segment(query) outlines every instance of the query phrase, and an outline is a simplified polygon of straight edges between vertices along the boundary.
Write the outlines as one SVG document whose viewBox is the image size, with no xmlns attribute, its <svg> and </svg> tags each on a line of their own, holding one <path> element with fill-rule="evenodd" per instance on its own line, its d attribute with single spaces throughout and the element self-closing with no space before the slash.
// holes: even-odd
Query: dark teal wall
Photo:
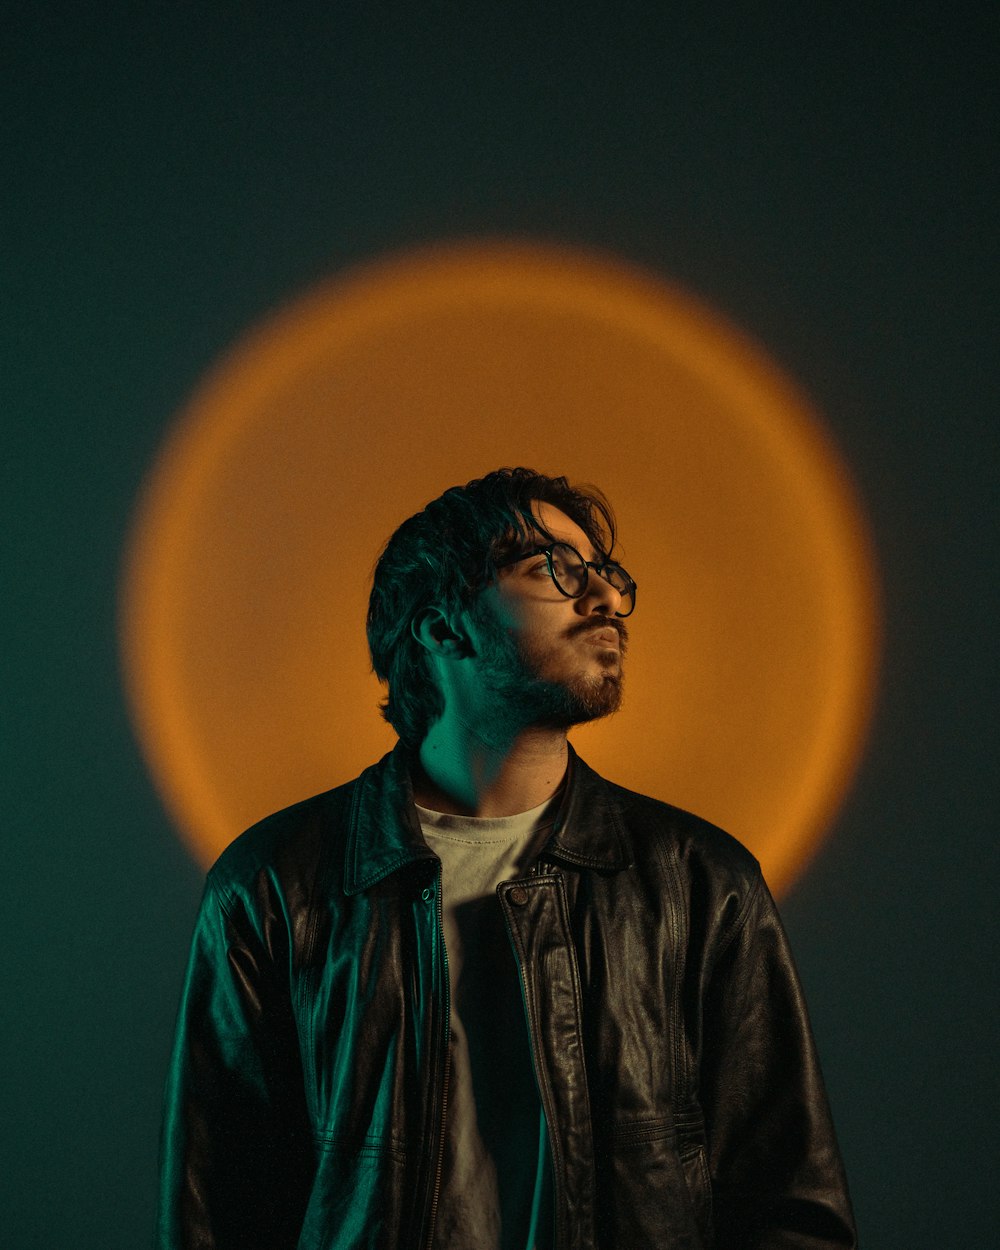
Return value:
<svg viewBox="0 0 1000 1250">
<path fill-rule="evenodd" d="M 206 366 L 264 311 L 345 264 L 414 242 L 496 232 L 600 246 L 687 284 L 743 324 L 797 375 L 827 414 L 872 515 L 886 589 L 886 664 L 873 742 L 832 842 L 784 907 L 809 993 L 866 1245 L 884 1250 L 993 1244 L 999 1213 L 991 1185 L 998 1090 L 993 999 L 997 841 L 987 797 L 997 769 L 990 722 L 997 601 L 993 564 L 996 419 L 995 18 L 875 0 L 864 6 L 759 5 L 756 16 L 684 5 L 615 6 L 614 18 L 578 6 L 434 5 L 307 5 L 25 5 L 3 28 L 2 292 L 5 742 L 1 1188 L 3 1243 L 21 1249 L 137 1247 L 150 1238 L 160 1087 L 200 874 L 181 850 L 145 774 L 125 718 L 116 654 L 115 601 L 121 549 L 136 491 L 170 419 Z"/>
</svg>

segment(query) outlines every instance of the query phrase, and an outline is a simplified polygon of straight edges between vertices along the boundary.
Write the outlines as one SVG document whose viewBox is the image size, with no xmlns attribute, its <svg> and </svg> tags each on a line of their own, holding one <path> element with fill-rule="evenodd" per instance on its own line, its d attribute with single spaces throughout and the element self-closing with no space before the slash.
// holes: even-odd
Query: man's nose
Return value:
<svg viewBox="0 0 1000 1250">
<path fill-rule="evenodd" d="M 590 567 L 586 591 L 582 599 L 587 613 L 598 612 L 605 615 L 615 615 L 619 611 L 622 601 L 622 595 L 612 584 Z"/>
</svg>

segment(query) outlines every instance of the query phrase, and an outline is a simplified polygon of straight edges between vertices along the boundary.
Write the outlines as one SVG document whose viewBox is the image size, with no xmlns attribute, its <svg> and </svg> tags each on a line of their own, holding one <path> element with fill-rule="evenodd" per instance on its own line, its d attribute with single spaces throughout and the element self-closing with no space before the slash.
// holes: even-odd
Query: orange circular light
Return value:
<svg viewBox="0 0 1000 1250">
<path fill-rule="evenodd" d="M 639 585 L 623 712 L 573 733 L 579 750 L 600 771 L 623 784 L 696 811 L 735 832 L 758 856 L 778 892 L 794 880 L 827 828 L 856 766 L 869 716 L 879 640 L 876 583 L 870 541 L 846 471 L 806 399 L 757 345 L 690 295 L 621 263 L 559 248 L 490 243 L 440 246 L 371 265 L 309 293 L 250 334 L 207 378 L 170 434 L 141 498 L 125 569 L 121 618 L 125 676 L 137 732 L 159 789 L 196 855 L 208 862 L 244 827 L 267 812 L 352 777 L 394 741 L 375 710 L 381 692 L 368 667 L 363 624 L 371 569 L 382 543 L 400 522 L 446 488 L 503 465 L 520 464 L 602 486 L 617 507 L 624 561 Z"/>
</svg>

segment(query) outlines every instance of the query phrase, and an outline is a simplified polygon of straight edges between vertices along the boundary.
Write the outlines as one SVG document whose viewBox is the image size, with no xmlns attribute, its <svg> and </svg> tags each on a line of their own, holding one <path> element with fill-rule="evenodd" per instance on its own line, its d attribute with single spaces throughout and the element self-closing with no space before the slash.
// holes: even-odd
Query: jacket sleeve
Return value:
<svg viewBox="0 0 1000 1250">
<path fill-rule="evenodd" d="M 254 919 L 250 904 L 224 895 L 209 879 L 197 922 L 182 995 L 175 1042 L 166 1089 L 161 1147 L 161 1183 L 156 1244 L 159 1250 L 241 1250 L 252 1247 L 282 1250 L 296 1246 L 314 1169 L 299 1050 L 290 996 L 287 947 L 280 908 L 252 908 L 272 918 Z M 255 893 L 267 894 L 265 883 Z"/>
<path fill-rule="evenodd" d="M 847 1187 L 803 996 L 782 925 L 766 885 L 759 876 L 714 966 L 705 996 L 701 1101 L 705 1114 L 717 1250 L 855 1250 L 856 1236 Z"/>
</svg>

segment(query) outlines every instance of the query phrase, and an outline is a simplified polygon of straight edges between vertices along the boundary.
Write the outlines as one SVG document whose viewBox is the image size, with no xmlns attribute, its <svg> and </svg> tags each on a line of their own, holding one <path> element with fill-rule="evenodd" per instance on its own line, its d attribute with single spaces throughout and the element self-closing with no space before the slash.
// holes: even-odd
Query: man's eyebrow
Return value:
<svg viewBox="0 0 1000 1250">
<path fill-rule="evenodd" d="M 569 542 L 568 540 L 562 540 L 580 552 L 584 559 L 589 563 L 600 565 L 604 563 L 608 558 L 607 554 L 590 544 L 588 554 L 586 549 L 579 548 L 576 543 Z"/>
<path fill-rule="evenodd" d="M 602 565 L 608 558 L 605 554 L 597 549 L 591 544 L 589 548 L 589 556 L 586 549 L 581 549 L 576 542 L 566 539 L 553 538 L 549 541 L 554 544 L 559 543 L 569 546 L 578 551 L 589 564 L 593 564 Z M 540 546 L 549 546 L 547 542 Z"/>
<path fill-rule="evenodd" d="M 579 551 L 588 563 L 600 566 L 610 559 L 609 554 L 599 550 L 590 541 L 589 548 L 589 556 L 574 539 L 560 537 L 544 529 L 536 522 L 520 536 L 510 535 L 509 556 L 524 557 L 544 549 L 549 546 L 560 543 Z"/>
</svg>

